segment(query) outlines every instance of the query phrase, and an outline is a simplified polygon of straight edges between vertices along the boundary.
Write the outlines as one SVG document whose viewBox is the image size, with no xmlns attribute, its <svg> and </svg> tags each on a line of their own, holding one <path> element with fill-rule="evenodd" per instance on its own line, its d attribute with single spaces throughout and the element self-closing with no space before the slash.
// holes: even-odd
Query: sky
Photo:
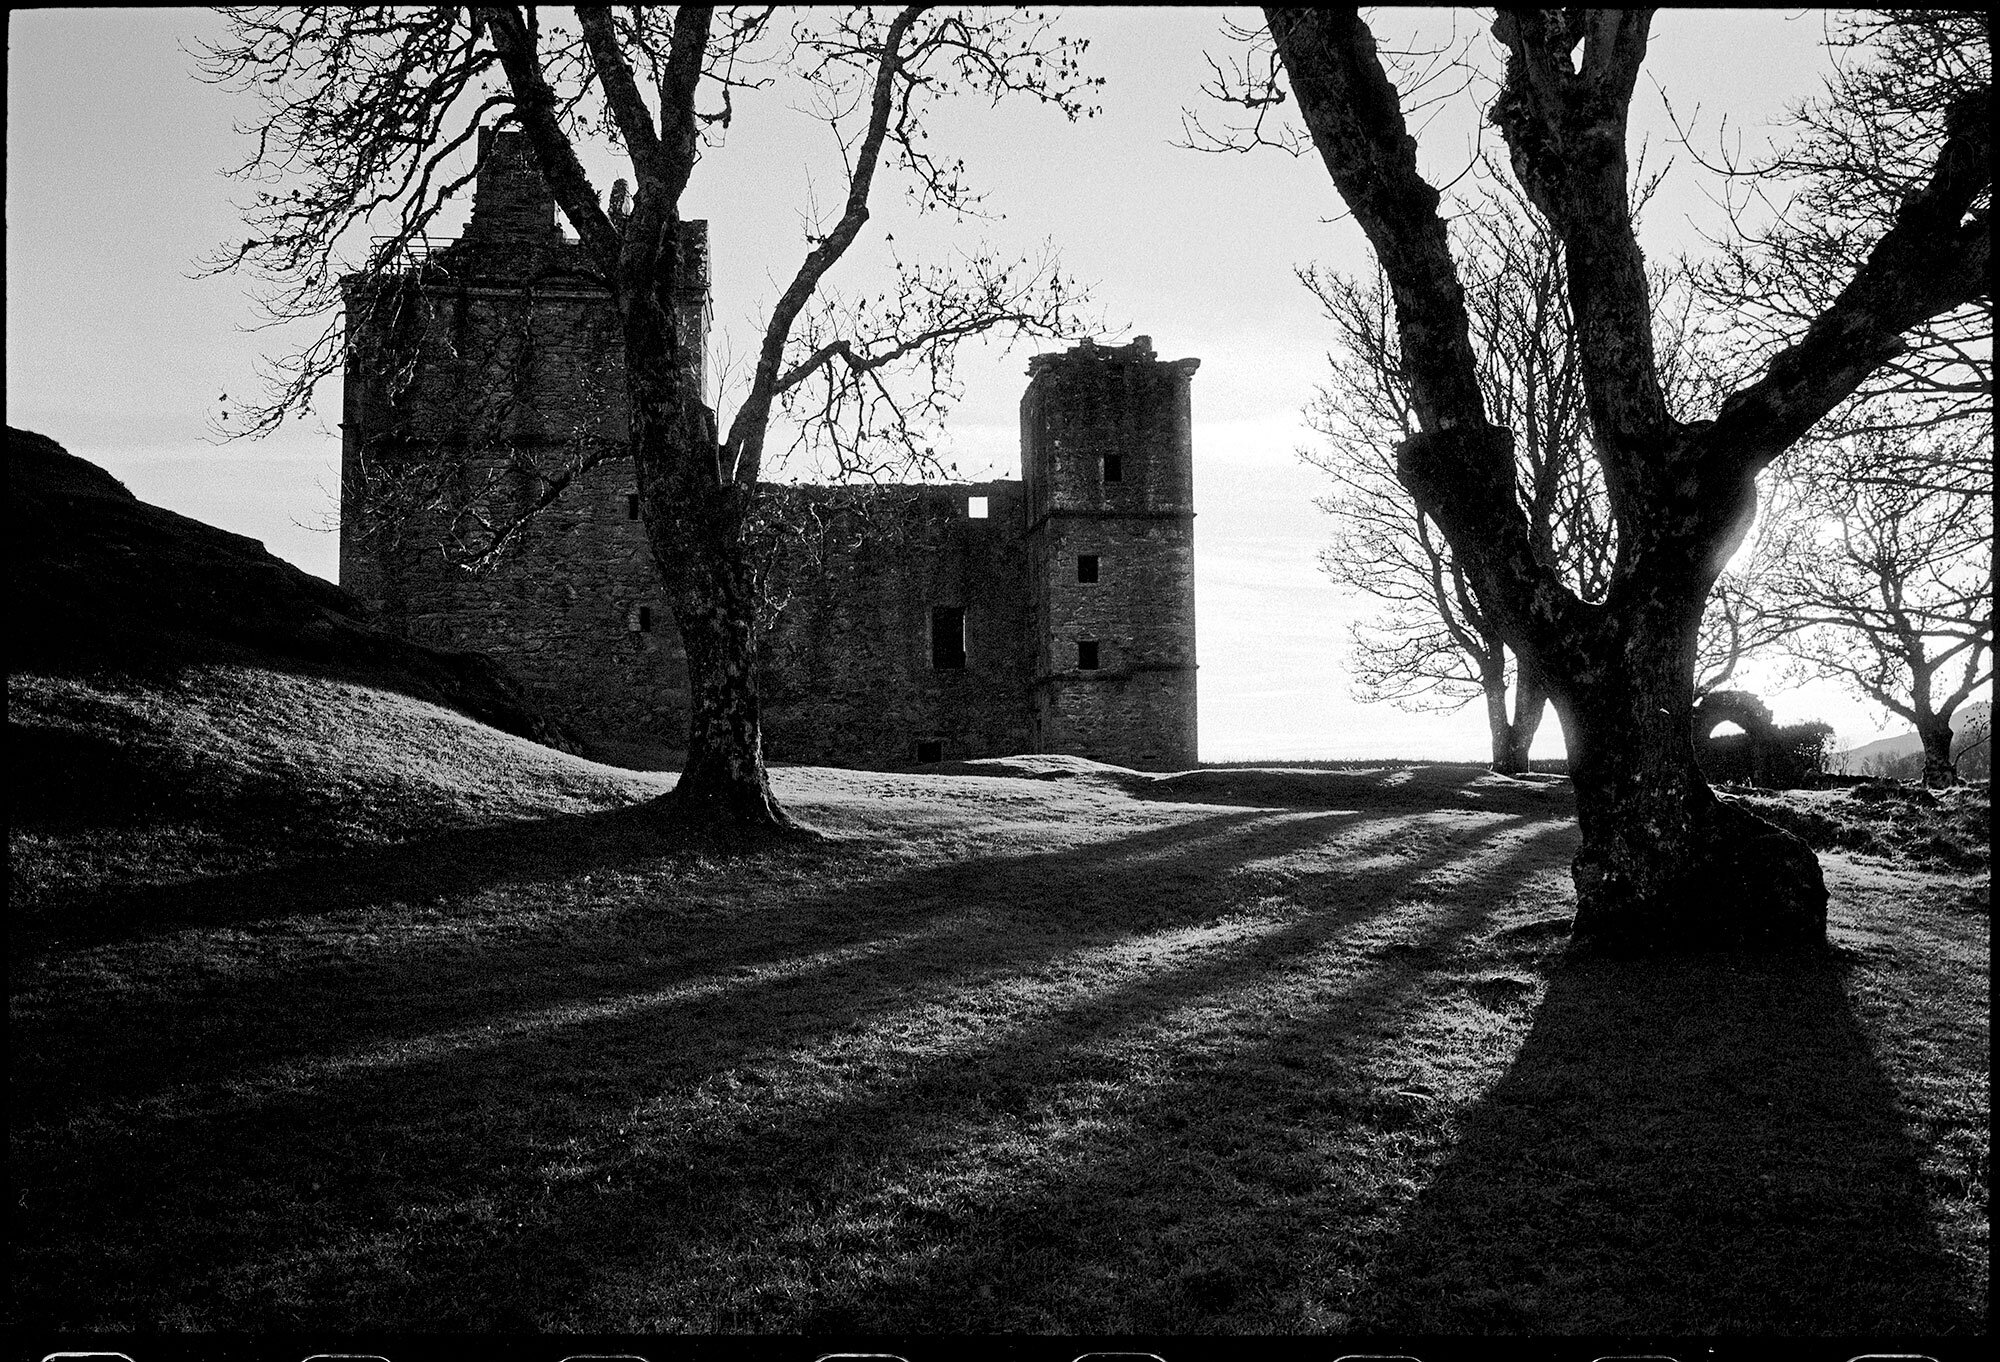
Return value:
<svg viewBox="0 0 2000 1362">
<path fill-rule="evenodd" d="M 1312 502 L 1328 488 L 1296 452 L 1313 439 L 1300 418 L 1324 372 L 1328 332 L 1294 268 L 1316 261 L 1355 274 L 1373 269 L 1364 242 L 1315 156 L 1204 153 L 1182 147 L 1184 109 L 1218 123 L 1227 113 L 1199 93 L 1211 67 L 1241 53 L 1224 21 L 1254 22 L 1256 12 L 1189 8 L 1065 9 L 1061 31 L 1090 39 L 1085 69 L 1105 78 L 1097 116 L 1074 123 L 1033 104 L 956 99 L 939 110 L 932 141 L 963 158 L 990 217 L 980 221 L 918 220 L 887 184 L 867 233 L 835 278 L 852 290 L 877 287 L 892 254 L 931 260 L 982 242 L 1015 256 L 1055 247 L 1067 274 L 1092 285 L 1109 344 L 1147 333 L 1163 359 L 1201 358 L 1194 384 L 1200 749 L 1204 760 L 1406 757 L 1481 760 L 1489 751 L 1481 705 L 1442 715 L 1354 701 L 1347 661 L 1350 625 L 1373 612 L 1371 600 L 1334 588 L 1316 564 L 1331 524 Z M 261 442 L 217 440 L 219 417 L 257 387 L 259 359 L 304 338 L 298 327 L 262 329 L 252 280 L 202 276 L 201 261 L 243 232 L 237 209 L 252 187 L 222 174 L 251 151 L 234 125 L 255 115 L 249 97 L 197 82 L 190 49 L 222 24 L 206 10 L 54 10 L 9 13 L 7 225 L 7 419 L 108 468 L 142 498 L 265 542 L 272 552 L 326 578 L 337 578 L 338 439 L 330 418 L 308 418 Z M 1827 68 L 1822 11 L 1665 11 L 1657 17 L 1632 120 L 1650 166 L 1673 163 L 1641 229 L 1649 257 L 1696 250 L 1723 226 L 1715 187 L 1674 142 L 1662 91 L 1708 153 L 1721 135 L 1754 149 L 1786 107 L 1817 92 Z M 829 134 L 777 94 L 741 96 L 727 140 L 698 166 L 682 212 L 710 220 L 717 338 L 740 354 L 752 348 L 759 318 L 804 252 L 804 204 L 835 200 L 840 168 Z M 1018 476 L 1016 409 L 1030 355 L 1048 344 L 968 352 L 946 453 L 966 476 Z M 1794 689 L 1768 667 L 1748 675 L 1782 722 L 1824 719 L 1847 746 L 1890 732 L 1882 712 L 1823 684 Z M 1420 164 L 1437 183 L 1450 180 L 1496 138 L 1477 121 L 1476 86 L 1419 123 Z M 1385 10 L 1374 21 L 1385 48 L 1411 36 L 1464 42 L 1473 66 L 1493 71 L 1493 44 L 1473 14 Z M 1535 755 L 1561 754 L 1560 726 L 1549 717 Z M 618 173 L 610 155 L 585 157 L 600 188 Z M 318 409 L 338 412 L 332 383 Z"/>
</svg>

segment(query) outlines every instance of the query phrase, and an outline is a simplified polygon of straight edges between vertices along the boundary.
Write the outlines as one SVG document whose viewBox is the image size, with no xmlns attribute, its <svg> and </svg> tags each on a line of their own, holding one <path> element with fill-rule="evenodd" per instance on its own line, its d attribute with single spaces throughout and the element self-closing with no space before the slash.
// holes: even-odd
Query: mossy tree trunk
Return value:
<svg viewBox="0 0 2000 1362">
<path fill-rule="evenodd" d="M 1801 839 L 1715 797 L 1694 759 L 1691 672 L 1699 620 L 1699 606 L 1637 612 L 1623 624 L 1584 641 L 1557 686 L 1579 815 L 1581 845 L 1572 866 L 1577 895 L 1575 935 L 1623 954 L 1665 949 L 1812 946 L 1823 940 L 1828 895 L 1816 857 Z"/>
</svg>

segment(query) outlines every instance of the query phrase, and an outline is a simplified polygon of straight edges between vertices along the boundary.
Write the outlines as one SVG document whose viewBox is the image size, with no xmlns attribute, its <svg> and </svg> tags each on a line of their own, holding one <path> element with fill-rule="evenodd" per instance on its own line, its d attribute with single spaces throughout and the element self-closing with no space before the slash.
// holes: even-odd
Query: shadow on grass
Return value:
<svg viewBox="0 0 2000 1362">
<path fill-rule="evenodd" d="M 219 1325 L 514 1326 L 557 1319 L 573 1327 L 675 1327 L 631 1315 L 659 1294 L 651 1274 L 691 1276 L 720 1261 L 734 1317 L 679 1296 L 657 1304 L 687 1327 L 778 1327 L 812 1302 L 761 1298 L 756 1227 L 815 1197 L 828 1209 L 900 1159 L 951 1160 L 961 1126 L 1013 1119 L 1043 1090 L 1087 1072 L 1116 1083 L 1116 1061 L 1070 1062 L 1080 1045 L 1253 980 L 1394 904 L 1411 878 L 1467 855 L 1464 842 L 1296 891 L 1303 918 L 1063 999 L 1066 959 L 1085 947 L 1214 925 L 1218 911 L 1253 907 L 1261 886 L 1245 867 L 1322 843 L 1351 825 L 1342 814 L 1225 814 L 1077 849 L 923 869 L 713 924 L 691 922 L 672 957 L 631 959 L 631 942 L 603 934 L 625 957 L 612 970 L 589 944 L 519 977 L 507 943 L 457 953 L 402 951 L 370 964 L 366 991 L 302 993 L 295 978 L 235 985 L 213 1004 L 231 1027 L 153 1055 L 154 1076 L 224 1084 L 261 1050 L 317 1055 L 344 1044 L 685 978 L 693 964 L 723 970 L 808 948 L 911 939 L 825 970 L 746 982 L 695 1001 L 673 1000 L 319 1074 L 297 1090 L 177 1099 L 130 1124 L 102 1117 L 65 1124 L 57 1089 L 84 1101 L 145 1077 L 135 1034 L 122 1067 L 76 1035 L 40 1038 L 42 1078 L 13 1118 L 41 1126 L 16 1169 L 26 1188 L 15 1280 L 24 1315 L 64 1323 L 185 1317 Z M 924 999 L 1053 968 L 1029 1006 L 996 1016 L 975 1011 L 962 1046 L 884 1073 L 832 1053 L 859 1030 L 919 1026 Z M 727 1121 L 733 1094 L 774 1064 L 828 1099 Z M 682 1113 L 640 1150 L 610 1129 L 665 1093 Z M 624 1263 L 641 1269 L 646 1290 L 608 1285 Z M 162 1041 L 197 1018 L 152 1018 Z M 919 1221 L 908 1228 L 920 1240 L 940 1237 Z M 581 1174 L 609 1167 L 611 1184 Z"/>
<path fill-rule="evenodd" d="M 190 882 L 61 895 L 15 914 L 10 930 L 10 952 L 18 958 L 158 936 L 194 928 L 227 927 L 285 916 L 332 914 L 385 904 L 467 899 L 494 887 L 561 883 L 587 873 L 619 871 L 675 859 L 679 848 L 659 830 L 659 814 L 649 803 L 438 833 L 383 848 L 355 849 L 257 870 L 212 876 Z"/>
<path fill-rule="evenodd" d="M 1362 1292 L 1360 1327 L 1388 1332 L 1932 1335 L 1983 1330 L 1976 1295 L 1938 1245 L 1894 1091 L 1852 1015 L 1837 963 L 1711 958 L 1647 963 L 1569 957 L 1556 970 L 1531 1032 L 1508 1072 L 1470 1115 L 1451 1158 L 1420 1196 Z"/>
<path fill-rule="evenodd" d="M 169 999 L 95 995 L 80 1013 L 51 998 L 46 1015 L 17 1016 L 10 1079 L 26 1108 L 140 1098 L 171 1085 L 238 1080 L 257 1069 L 297 1059 L 307 1069 L 389 1067 L 464 1051 L 536 1043 L 547 1032 L 603 1030 L 592 1018 L 631 1015 L 640 1027 L 682 1023 L 690 1030 L 670 1058 L 688 1068 L 737 1053 L 778 1019 L 800 1016 L 831 1028 L 855 1024 L 924 986 L 1042 964 L 1084 944 L 1209 920 L 1222 904 L 1204 889 L 1221 865 L 1283 857 L 1353 830 L 1354 814 L 1224 813 L 1072 848 L 897 870 L 834 850 L 788 851 L 763 869 L 792 873 L 793 884 L 745 883 L 753 868 L 699 866 L 676 882 L 670 852 L 636 808 L 450 835 L 320 862 L 309 875 L 270 870 L 223 878 L 172 895 L 147 890 L 106 909 L 107 936 L 147 938 L 180 927 L 260 930 L 260 924 L 345 915 L 359 948 L 217 977 L 196 944 L 184 971 L 209 985 Z M 508 894 L 514 917 L 454 937 L 447 929 L 455 915 L 477 916 L 479 895 L 495 888 Z M 581 899 L 576 882 L 621 871 L 653 873 Z M 530 895 L 540 890 L 555 910 L 536 922 Z M 367 918 L 404 933 L 376 944 Z M 1396 832 L 1388 825 L 1359 834 L 1359 847 Z M 406 930 L 426 910 L 440 931 Z"/>
<path fill-rule="evenodd" d="M 1118 1097 L 1049 1140 L 1062 1154 L 994 1179 L 948 1207 L 905 1210 L 930 1239 L 860 1284 L 828 1293 L 786 1326 L 813 1332 L 1049 1332 L 1123 1334 L 1285 1332 L 1328 1327 L 1328 1318 L 1307 1314 L 1308 1299 L 1368 1260 L 1416 1146 L 1436 1134 L 1435 1095 L 1404 1090 L 1397 1059 L 1418 1016 L 1487 982 L 1470 977 L 1493 960 L 1464 950 L 1528 876 L 1561 863 L 1570 846 L 1563 829 L 1543 826 L 1480 867 L 1477 891 L 1444 903 L 1423 903 L 1402 932 L 1337 962 L 1326 953 L 1359 925 L 1351 919 L 1304 918 L 1250 954 L 1135 987 L 1119 1009 L 1159 1017 L 1198 998 L 1217 1008 L 1223 1042 L 1175 1055 L 1164 1076 L 1123 1072 Z M 996 1059 L 997 1072 L 1031 1074 L 1051 1042 L 1064 1069 L 1082 1040 L 1057 1016 Z M 815 1145 L 799 1151 L 837 1167 L 838 1151 Z"/>
<path fill-rule="evenodd" d="M 766 1102 L 760 1092 L 663 1149 L 612 1155 L 613 1178 L 537 1205 L 535 1230 L 517 1244 L 442 1247 L 416 1270 L 423 1281 L 448 1285 L 451 1323 L 491 1328 L 495 1309 L 519 1309 L 543 1327 L 668 1331 L 945 1332 L 1023 1330 L 1121 1334 L 1206 1328 L 1240 1305 L 1254 1320 L 1311 1232 L 1297 1214 L 1298 1196 L 1314 1187 L 1317 1158 L 1292 1135 L 1273 1137 L 1272 1122 L 1297 1126 L 1320 1114 L 1402 1124 L 1409 1113 L 1364 1072 L 1428 977 L 1496 900 L 1485 893 L 1438 912 L 1400 900 L 1415 924 L 1342 980 L 1324 951 L 1398 905 L 1398 891 L 1426 862 L 1383 874 L 1347 876 L 1337 904 L 1105 986 L 1077 985 L 1016 1018 L 988 1022 L 946 1052 L 845 1084 L 819 1101 Z M 762 1086 L 794 1038 L 743 1013 L 755 1036 L 740 1077 Z M 1550 859 L 1545 828 L 1483 870 L 1482 886 L 1497 888 Z M 1138 1038 L 1191 1012 L 1199 1017 L 1181 1052 L 1145 1056 Z M 1183 1273 L 1159 1276 L 1160 1232 Z M 388 1309 L 439 1308 L 405 1298 Z"/>
</svg>

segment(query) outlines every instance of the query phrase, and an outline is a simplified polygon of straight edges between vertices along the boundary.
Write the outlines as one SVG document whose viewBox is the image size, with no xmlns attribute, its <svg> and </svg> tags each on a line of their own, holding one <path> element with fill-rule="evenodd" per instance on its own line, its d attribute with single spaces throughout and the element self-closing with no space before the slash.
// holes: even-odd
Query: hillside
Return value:
<svg viewBox="0 0 2000 1362">
<path fill-rule="evenodd" d="M 1916 731 L 1912 730 L 1874 741 L 1835 755 L 1830 762 L 1830 769 L 1847 774 L 1895 775 L 1901 777 L 1921 776 L 1923 745 Z M 1959 757 L 1968 744 L 1990 732 L 1991 703 L 1982 701 L 1965 705 L 1954 717 L 1954 757 Z M 1977 765 L 1977 770 L 1962 769 L 1961 774 L 1969 777 L 1983 774 L 1990 764 L 1990 749 Z"/>
</svg>

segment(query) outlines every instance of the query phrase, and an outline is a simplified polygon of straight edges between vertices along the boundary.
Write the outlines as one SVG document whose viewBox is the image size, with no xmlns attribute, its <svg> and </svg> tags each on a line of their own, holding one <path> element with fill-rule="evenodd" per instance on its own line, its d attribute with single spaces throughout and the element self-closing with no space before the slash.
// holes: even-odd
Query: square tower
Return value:
<svg viewBox="0 0 2000 1362">
<path fill-rule="evenodd" d="M 1121 347 L 1104 347 L 1085 341 L 1063 354 L 1035 357 L 1021 406 L 1022 460 L 1028 516 L 1028 552 L 1034 644 L 1034 738 L 1037 751 L 1083 755 L 1138 769 L 1184 769 L 1198 762 L 1193 554 L 1191 380 L 1200 360 L 1159 361 L 1147 336 Z"/>
</svg>

